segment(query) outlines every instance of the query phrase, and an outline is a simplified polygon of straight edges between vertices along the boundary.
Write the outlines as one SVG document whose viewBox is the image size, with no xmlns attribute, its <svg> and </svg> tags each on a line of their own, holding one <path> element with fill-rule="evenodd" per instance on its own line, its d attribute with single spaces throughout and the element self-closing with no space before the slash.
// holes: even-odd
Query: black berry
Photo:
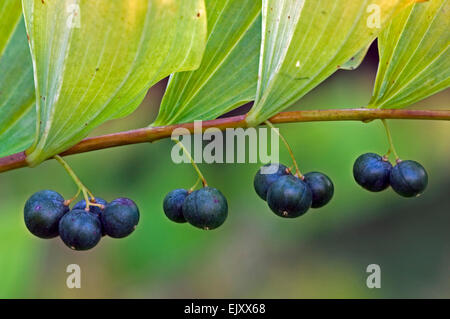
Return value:
<svg viewBox="0 0 450 319">
<path fill-rule="evenodd" d="M 166 216 L 171 220 L 177 223 L 185 223 L 186 221 L 183 215 L 182 208 L 183 204 L 189 193 L 186 189 L 175 189 L 167 194 L 165 198 L 164 197 L 163 208 Z"/>
<path fill-rule="evenodd" d="M 281 176 L 290 175 L 290 173 L 287 167 L 281 164 L 268 164 L 260 168 L 256 174 L 254 178 L 254 187 L 256 192 L 263 200 L 267 200 L 267 194 L 268 190 L 272 183 L 279 179 Z"/>
<path fill-rule="evenodd" d="M 377 192 L 381 191 L 385 189 L 389 186 L 389 178 L 392 167 L 391 163 L 380 156 L 376 154 L 372 153 L 367 153 L 360 156 L 355 162 L 353 168 L 353 174 L 356 181 L 359 185 L 368 190 L 373 192 Z"/>
<path fill-rule="evenodd" d="M 92 206 L 90 205 L 89 211 L 93 214 L 94 214 L 101 222 L 100 217 L 104 209 L 98 206 Z M 81 200 L 73 206 L 72 210 L 85 210 L 86 208 L 86 202 L 85 200 Z M 95 197 L 95 202 L 96 204 L 100 204 L 106 207 L 107 203 L 107 201 L 101 198 L 97 197 Z M 106 234 L 102 226 L 102 236 L 105 236 Z"/>
<path fill-rule="evenodd" d="M 58 227 L 60 219 L 69 211 L 69 207 L 64 204 L 64 198 L 56 192 L 49 190 L 43 190 L 32 195 L 27 201 L 24 208 L 24 218 L 26 226 L 31 233 L 38 237 L 47 239 L 48 238 L 52 238 L 58 236 Z"/>
<path fill-rule="evenodd" d="M 390 176 L 390 183 L 395 192 L 405 197 L 413 197 L 422 194 L 427 186 L 428 182 L 428 175 L 426 171 L 422 165 L 417 162 L 409 160 L 399 162 L 391 171 Z"/>
<path fill-rule="evenodd" d="M 334 186 L 330 178 L 326 175 L 322 173 L 318 172 L 311 172 L 304 175 L 304 180 L 310 189 L 312 194 L 312 203 L 311 208 L 319 208 L 324 206 L 330 201 L 333 196 L 334 192 Z"/>
<path fill-rule="evenodd" d="M 291 175 L 286 176 L 282 176 L 270 186 L 267 195 L 267 201 L 269 206 L 276 215 L 287 218 L 293 218 L 298 217 L 306 213 L 311 206 L 312 202 L 312 195 L 311 191 L 306 183 L 300 179 Z"/>
<path fill-rule="evenodd" d="M 118 198 L 107 204 L 104 211 L 101 215 L 101 220 L 104 230 L 109 237 L 117 238 L 121 238 L 125 237 L 129 235 L 133 232 L 137 225 L 139 221 L 140 216 L 139 211 L 137 206 L 131 199 L 125 198 Z"/>
<path fill-rule="evenodd" d="M 222 225 L 226 220 L 228 213 L 228 207 L 227 200 L 219 190 L 209 187 L 205 187 L 191 193 L 184 202 L 182 209 L 185 219 L 192 225 L 201 229 L 210 230 L 214 229 Z"/>
<path fill-rule="evenodd" d="M 76 250 L 87 250 L 95 247 L 101 238 L 101 224 L 98 218 L 93 214 L 84 210 L 72 210 L 61 218 L 59 225 L 59 232 L 62 240 L 69 248 Z"/>
</svg>

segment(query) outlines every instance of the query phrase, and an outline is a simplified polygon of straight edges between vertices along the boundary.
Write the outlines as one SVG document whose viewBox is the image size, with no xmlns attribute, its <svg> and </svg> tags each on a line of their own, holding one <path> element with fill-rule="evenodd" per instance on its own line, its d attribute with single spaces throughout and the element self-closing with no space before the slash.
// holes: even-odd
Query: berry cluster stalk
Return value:
<svg viewBox="0 0 450 319">
<path fill-rule="evenodd" d="M 381 120 L 384 126 L 386 133 L 389 145 L 389 149 L 385 156 L 385 158 L 388 158 L 391 153 L 393 153 L 395 157 L 395 160 L 398 162 L 400 159 L 395 149 L 391 133 L 386 120 L 384 119 Z"/>
<path fill-rule="evenodd" d="M 199 177 L 196 182 L 188 191 L 190 193 L 192 193 L 198 185 L 200 183 L 201 179 L 200 177 Z"/>
<path fill-rule="evenodd" d="M 81 191 L 86 202 L 86 210 L 89 211 L 91 205 L 92 206 L 96 206 L 102 208 L 103 208 L 103 205 L 95 203 L 95 197 L 92 192 L 90 192 L 87 188 L 81 181 L 66 161 L 64 161 L 62 157 L 61 157 L 57 155 L 53 158 L 59 163 L 60 163 L 72 179 L 77 186 L 78 190 L 76 194 L 72 199 L 68 200 L 65 201 L 65 206 L 69 206 L 79 195 Z"/>
<path fill-rule="evenodd" d="M 183 151 L 184 154 L 188 157 L 192 164 L 198 175 L 200 180 L 202 181 L 203 187 L 204 187 L 208 186 L 206 180 L 189 152 L 183 144 L 182 142 L 177 139 L 171 139 L 174 141 L 178 144 Z M 197 184 L 198 183 L 196 183 L 191 189 L 195 188 Z"/>
<path fill-rule="evenodd" d="M 300 178 L 303 179 L 305 179 L 304 178 L 300 171 L 294 155 L 292 150 L 287 141 L 284 137 L 279 131 L 278 129 L 274 127 L 272 123 L 269 121 L 267 121 L 263 122 L 273 130 L 279 137 L 282 141 L 286 147 L 292 160 L 295 170 L 295 175 Z"/>
</svg>

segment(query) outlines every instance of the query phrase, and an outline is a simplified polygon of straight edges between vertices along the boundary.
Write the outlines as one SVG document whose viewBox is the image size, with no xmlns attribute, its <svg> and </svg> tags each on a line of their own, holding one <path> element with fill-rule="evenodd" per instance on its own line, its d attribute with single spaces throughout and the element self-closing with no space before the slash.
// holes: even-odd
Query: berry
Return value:
<svg viewBox="0 0 450 319">
<path fill-rule="evenodd" d="M 392 170 L 390 174 L 390 182 L 393 189 L 400 195 L 405 197 L 409 197 L 418 196 L 423 193 L 428 183 L 428 175 L 426 171 L 422 165 L 415 161 L 407 160 L 398 163 Z"/>
<path fill-rule="evenodd" d="M 304 175 L 304 180 L 310 189 L 312 194 L 312 203 L 311 208 L 319 208 L 324 206 L 330 201 L 333 196 L 334 192 L 334 186 L 330 178 L 326 175 L 322 173 L 318 172 L 311 172 Z"/>
<path fill-rule="evenodd" d="M 95 206 L 90 206 L 89 211 L 90 212 L 94 214 L 101 222 L 100 217 L 104 209 L 99 208 L 101 207 Z M 86 202 L 85 200 L 81 200 L 73 206 L 72 210 L 85 210 L 86 208 Z M 101 198 L 97 197 L 95 197 L 95 204 L 99 204 L 106 206 L 108 202 Z M 102 236 L 105 236 L 106 234 L 102 226 Z"/>
<path fill-rule="evenodd" d="M 301 216 L 311 207 L 312 201 L 312 193 L 307 184 L 297 177 L 291 175 L 289 176 L 283 176 L 271 185 L 267 194 L 267 203 L 274 213 L 282 217 L 293 218 Z"/>
<path fill-rule="evenodd" d="M 177 223 L 185 223 L 186 221 L 185 217 L 183 216 L 182 207 L 185 200 L 189 194 L 188 190 L 182 189 L 175 189 L 167 194 L 165 198 L 164 197 L 163 208 L 166 216 L 171 220 Z"/>
<path fill-rule="evenodd" d="M 368 190 L 373 192 L 377 192 L 381 191 L 385 189 L 389 186 L 389 178 L 392 167 L 391 163 L 380 156 L 376 154 L 372 153 L 367 153 L 360 156 L 355 162 L 353 168 L 353 174 L 356 181 L 359 185 Z"/>
<path fill-rule="evenodd" d="M 254 187 L 256 192 L 263 200 L 267 200 L 267 194 L 268 190 L 272 183 L 279 179 L 281 176 L 290 175 L 289 169 L 285 166 L 281 164 L 268 164 L 260 168 L 256 174 L 254 178 Z M 267 170 L 265 175 L 263 170 Z"/>
<path fill-rule="evenodd" d="M 76 250 L 87 250 L 92 248 L 97 245 L 101 238 L 101 224 L 98 218 L 91 213 L 84 210 L 76 209 L 78 210 L 72 210 L 61 218 L 59 225 L 59 232 L 62 240 L 69 248 Z"/>
<path fill-rule="evenodd" d="M 38 237 L 46 239 L 58 236 L 58 227 L 60 219 L 69 211 L 69 207 L 64 204 L 64 198 L 56 192 L 49 190 L 43 190 L 32 195 L 27 201 L 24 208 L 24 218 L 26 226 L 31 233 Z"/>
<path fill-rule="evenodd" d="M 127 236 L 131 234 L 135 229 L 139 221 L 140 216 L 139 211 L 137 206 L 131 199 L 125 198 L 118 198 L 107 204 L 104 211 L 101 215 L 101 221 L 104 229 L 107 235 L 114 238 L 122 238 Z"/>
<path fill-rule="evenodd" d="M 201 229 L 210 230 L 214 229 L 222 225 L 226 220 L 228 213 L 228 207 L 227 200 L 219 190 L 209 187 L 205 187 L 201 189 L 193 192 L 185 200 L 182 208 L 183 214 L 186 220 L 192 225 Z"/>
</svg>

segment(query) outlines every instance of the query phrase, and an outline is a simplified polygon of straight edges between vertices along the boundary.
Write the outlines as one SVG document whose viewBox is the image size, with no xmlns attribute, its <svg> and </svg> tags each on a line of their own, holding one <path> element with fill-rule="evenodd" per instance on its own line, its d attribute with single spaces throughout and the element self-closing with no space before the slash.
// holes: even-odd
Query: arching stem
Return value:
<svg viewBox="0 0 450 319">
<path fill-rule="evenodd" d="M 450 121 L 450 110 L 436 110 L 431 109 L 425 110 L 397 109 L 371 109 L 367 108 L 347 109 L 338 108 L 340 109 L 316 110 L 307 110 L 284 112 L 279 113 L 270 119 L 271 123 L 293 123 L 327 121 L 361 121 L 366 122 L 371 120 L 384 119 L 403 119 L 426 120 L 437 120 Z M 179 128 L 184 128 L 192 134 L 195 128 L 194 123 L 185 123 L 156 127 L 152 127 L 87 138 L 58 155 L 64 156 L 89 152 L 114 147 L 142 143 L 155 142 L 153 141 L 171 137 L 174 129 Z M 246 127 L 245 115 L 239 115 L 230 117 L 216 119 L 202 122 L 202 129 L 215 128 L 222 130 L 229 128 Z M 24 150 L 17 153 L 5 156 L 0 158 L 0 173 L 29 166 L 27 159 L 27 154 Z"/>
<path fill-rule="evenodd" d="M 199 177 L 202 182 L 203 186 L 204 187 L 208 186 L 207 182 L 196 163 L 195 162 L 189 152 L 180 140 L 173 138 L 175 139 L 171 139 L 174 141 L 178 144 L 183 151 L 184 154 L 188 157 L 192 164 Z"/>
<path fill-rule="evenodd" d="M 79 187 L 78 190 L 76 194 L 71 199 L 67 200 L 65 200 L 64 205 L 66 206 L 70 206 L 72 202 L 76 200 L 79 196 L 81 192 L 81 190 Z"/>
<path fill-rule="evenodd" d="M 80 192 L 83 194 L 84 199 L 86 203 L 86 211 L 89 211 L 91 205 L 92 206 L 96 206 L 102 208 L 103 208 L 103 205 L 95 203 L 95 197 L 87 188 L 81 181 L 66 161 L 61 157 L 57 155 L 53 158 L 59 163 L 60 163 L 72 179 L 77 186 L 78 188 L 77 194 L 71 199 L 65 202 L 69 205 L 79 196 Z"/>
<path fill-rule="evenodd" d="M 389 149 L 385 156 L 385 158 L 388 158 L 391 153 L 393 153 L 397 162 L 401 160 L 400 159 L 398 155 L 394 146 L 394 145 L 391 133 L 386 120 L 384 119 L 381 120 L 385 129 L 389 145 Z"/>
<path fill-rule="evenodd" d="M 188 191 L 190 193 L 192 193 L 198 185 L 200 183 L 201 179 L 202 178 L 198 178 L 196 182 Z"/>
<path fill-rule="evenodd" d="M 278 129 L 274 127 L 272 123 L 269 121 L 265 121 L 265 124 L 268 126 L 277 134 L 284 144 L 289 153 L 291 158 L 295 169 L 295 175 L 300 178 L 303 179 L 305 179 L 304 178 L 300 171 L 294 155 L 292 150 L 287 141 L 284 137 L 279 131 Z"/>
</svg>

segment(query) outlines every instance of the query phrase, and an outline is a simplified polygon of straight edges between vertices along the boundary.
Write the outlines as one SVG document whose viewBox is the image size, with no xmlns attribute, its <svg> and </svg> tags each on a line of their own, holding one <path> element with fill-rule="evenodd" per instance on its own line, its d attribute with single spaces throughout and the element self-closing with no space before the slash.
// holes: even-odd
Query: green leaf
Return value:
<svg viewBox="0 0 450 319">
<path fill-rule="evenodd" d="M 361 50 L 348 61 L 342 65 L 341 64 L 340 69 L 345 70 L 354 70 L 360 66 L 364 59 L 367 54 L 367 53 L 370 48 L 371 44 L 369 44 L 369 45 Z"/>
<path fill-rule="evenodd" d="M 380 32 L 382 26 L 396 13 L 414 0 L 356 0 L 352 1 L 344 0 L 263 0 L 263 35 L 262 52 L 258 87 L 255 104 L 247 117 L 247 124 L 254 126 L 290 106 L 322 82 L 370 44 Z"/>
<path fill-rule="evenodd" d="M 418 3 L 404 11 L 393 20 L 379 38 L 380 62 L 374 91 L 370 106 L 376 108 L 400 108 L 408 106 L 450 86 L 450 57 L 449 53 L 450 35 L 450 0 L 434 0 L 428 2 Z"/>
<path fill-rule="evenodd" d="M 22 14 L 20 1 L 12 0 L 3 0 L 0 5 L 0 56 L 2 56 L 6 49 L 19 23 Z"/>
<path fill-rule="evenodd" d="M 206 7 L 208 19 L 208 40 L 202 64 L 198 70 L 191 72 L 175 73 L 171 78 L 166 92 L 162 102 L 159 114 L 153 125 L 164 125 L 201 120 L 213 119 L 233 109 L 255 99 L 258 72 L 259 54 L 261 42 L 261 2 L 253 0 L 230 0 L 226 1 L 206 0 Z"/>
<path fill-rule="evenodd" d="M 123 1 L 101 0 L 72 0 L 68 1 L 44 0 L 23 0 L 23 7 L 27 28 L 29 35 L 35 74 L 37 95 L 38 131 L 34 144 L 27 152 L 27 159 L 30 166 L 36 165 L 45 159 L 65 150 L 82 139 L 93 129 L 107 120 L 125 116 L 134 111 L 144 98 L 150 86 L 174 72 L 192 70 L 199 67 L 204 50 L 206 41 L 206 14 L 203 0 L 143 0 Z"/>
<path fill-rule="evenodd" d="M 25 150 L 32 143 L 35 130 L 35 100 L 33 72 L 30 53 L 24 23 L 22 17 L 22 11 L 21 2 L 16 0 L 3 0 L 0 5 L 0 156 L 5 156 L 16 152 Z"/>
</svg>

